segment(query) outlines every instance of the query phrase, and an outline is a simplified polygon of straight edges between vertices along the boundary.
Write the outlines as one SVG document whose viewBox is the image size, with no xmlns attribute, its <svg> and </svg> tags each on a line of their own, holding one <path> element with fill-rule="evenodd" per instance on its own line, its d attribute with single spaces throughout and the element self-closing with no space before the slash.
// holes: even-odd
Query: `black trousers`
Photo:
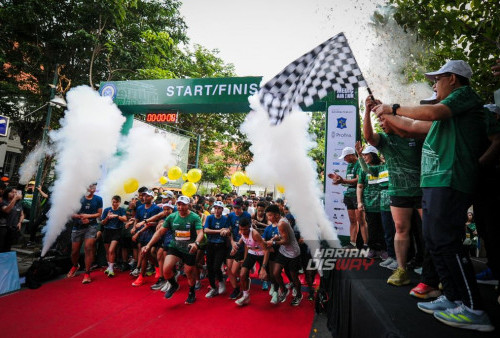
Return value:
<svg viewBox="0 0 500 338">
<path fill-rule="evenodd" d="M 226 257 L 227 249 L 226 243 L 212 243 L 207 243 L 206 255 L 208 275 L 209 282 L 211 287 L 214 288 L 216 287 L 215 280 L 223 281 L 223 277 L 221 267 Z"/>
<path fill-rule="evenodd" d="M 382 224 L 382 220 L 380 212 L 366 212 L 366 219 L 368 227 L 368 247 L 373 250 L 378 251 L 386 249 L 385 243 L 384 232 Z"/>
<path fill-rule="evenodd" d="M 474 198 L 474 217 L 478 233 L 485 247 L 488 261 L 487 263 L 493 274 L 497 279 L 500 278 L 500 252 L 496 246 L 496 242 L 500 239 L 500 222 L 498 218 L 498 208 L 500 205 L 500 168 L 490 168 L 489 170 L 485 170 L 480 174 L 482 178 L 487 178 L 489 183 L 480 185 L 477 193 Z"/>
<path fill-rule="evenodd" d="M 462 243 L 465 235 L 465 223 L 467 216 L 467 210 L 472 202 L 472 196 L 448 187 L 438 187 L 436 188 L 423 188 L 422 206 L 423 210 L 423 232 L 425 243 L 431 254 L 435 267 L 443 286 L 445 296 L 451 301 L 460 300 L 471 309 L 481 309 L 481 302 L 473 268 L 470 258 Z"/>
</svg>

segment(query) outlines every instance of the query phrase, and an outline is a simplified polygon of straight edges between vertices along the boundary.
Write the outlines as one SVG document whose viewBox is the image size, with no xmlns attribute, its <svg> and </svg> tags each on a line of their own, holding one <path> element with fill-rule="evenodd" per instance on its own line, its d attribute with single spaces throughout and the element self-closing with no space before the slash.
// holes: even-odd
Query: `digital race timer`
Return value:
<svg viewBox="0 0 500 338">
<path fill-rule="evenodd" d="M 146 122 L 151 122 L 170 123 L 176 123 L 178 118 L 178 113 L 176 112 L 172 112 L 164 113 L 161 112 L 157 113 L 147 113 L 146 116 Z"/>
</svg>

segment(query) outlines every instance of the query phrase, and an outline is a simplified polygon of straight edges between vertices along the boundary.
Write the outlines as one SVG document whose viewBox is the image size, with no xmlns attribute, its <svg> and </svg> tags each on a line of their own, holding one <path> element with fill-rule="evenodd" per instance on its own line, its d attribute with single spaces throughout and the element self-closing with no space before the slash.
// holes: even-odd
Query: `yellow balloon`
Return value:
<svg viewBox="0 0 500 338">
<path fill-rule="evenodd" d="M 172 166 L 168 171 L 168 178 L 171 180 L 177 180 L 181 177 L 182 173 L 182 170 L 177 166 Z"/>
<path fill-rule="evenodd" d="M 247 185 L 253 185 L 254 183 L 245 172 L 245 176 L 244 180 Z"/>
<path fill-rule="evenodd" d="M 200 180 L 202 175 L 202 171 L 199 169 L 192 169 L 188 171 L 187 176 L 188 181 L 195 183 L 199 181 Z"/>
<path fill-rule="evenodd" d="M 167 177 L 163 176 L 161 176 L 159 180 L 159 182 L 163 185 L 167 183 L 168 181 Z"/>
<path fill-rule="evenodd" d="M 139 188 L 139 184 L 136 178 L 128 178 L 124 183 L 123 187 L 125 191 L 125 192 L 129 194 L 134 192 Z"/>
<path fill-rule="evenodd" d="M 197 189 L 195 184 L 191 182 L 187 182 L 182 185 L 181 191 L 183 195 L 190 197 L 196 193 Z"/>
<path fill-rule="evenodd" d="M 238 171 L 231 176 L 231 181 L 234 186 L 241 186 L 245 181 L 245 176 L 242 172 Z"/>
<path fill-rule="evenodd" d="M 285 193 L 285 189 L 284 186 L 280 185 L 277 185 L 277 189 L 279 193 L 280 192 L 281 194 Z"/>
<path fill-rule="evenodd" d="M 187 173 L 186 175 L 185 172 L 182 176 L 182 179 L 185 181 L 189 180 L 188 179 Z"/>
</svg>

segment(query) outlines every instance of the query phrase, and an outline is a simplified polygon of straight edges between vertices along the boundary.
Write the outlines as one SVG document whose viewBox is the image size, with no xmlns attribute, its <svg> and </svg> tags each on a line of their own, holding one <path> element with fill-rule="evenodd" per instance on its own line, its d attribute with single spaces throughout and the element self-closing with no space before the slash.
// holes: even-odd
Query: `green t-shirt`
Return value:
<svg viewBox="0 0 500 338">
<path fill-rule="evenodd" d="M 378 175 L 374 175 L 360 171 L 359 179 L 358 183 L 364 185 L 363 194 L 363 203 L 365 207 L 365 211 L 370 212 L 380 212 L 380 187 L 378 183 Z"/>
<path fill-rule="evenodd" d="M 380 139 L 377 148 L 384 156 L 389 174 L 388 191 L 389 196 L 422 196 L 420 185 L 420 174 L 422 147 L 422 141 L 411 138 L 405 138 L 392 134 L 379 133 Z"/>
<path fill-rule="evenodd" d="M 188 243 L 194 243 L 196 239 L 196 234 L 193 239 L 193 237 L 191 234 L 191 228 L 193 225 L 195 230 L 201 230 L 202 226 L 200 217 L 195 213 L 191 212 L 185 217 L 181 217 L 177 211 L 168 216 L 164 222 L 163 227 L 168 229 L 172 231 L 174 239 L 170 242 L 169 246 L 175 248 L 184 253 L 189 253 Z"/>
<path fill-rule="evenodd" d="M 421 187 L 449 187 L 465 193 L 473 193 L 475 189 L 478 170 L 478 160 L 482 152 L 482 145 L 486 131 L 486 125 L 482 102 L 478 95 L 467 85 L 456 89 L 439 103 L 448 106 L 452 113 L 452 117 L 446 120 L 434 121 L 424 142 L 422 152 L 421 175 Z"/>
<path fill-rule="evenodd" d="M 357 175 L 360 168 L 358 161 L 354 162 L 356 163 L 348 163 L 348 165 L 346 171 L 346 179 L 349 180 L 356 178 Z M 347 189 L 344 193 L 344 196 L 351 197 L 356 197 L 356 184 L 351 184 L 353 185 L 343 185 L 347 187 Z"/>
</svg>

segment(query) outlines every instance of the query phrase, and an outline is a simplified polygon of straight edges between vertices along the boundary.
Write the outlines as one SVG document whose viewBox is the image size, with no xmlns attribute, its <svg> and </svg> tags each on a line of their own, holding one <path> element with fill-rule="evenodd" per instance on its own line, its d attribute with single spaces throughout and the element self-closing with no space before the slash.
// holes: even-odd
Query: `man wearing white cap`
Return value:
<svg viewBox="0 0 500 338">
<path fill-rule="evenodd" d="M 195 212 L 191 212 L 189 208 L 191 202 L 189 197 L 185 196 L 180 196 L 177 201 L 178 212 L 174 213 L 167 217 L 161 229 L 156 232 L 148 244 L 143 248 L 142 252 L 147 253 L 156 242 L 170 229 L 173 233 L 174 238 L 170 241 L 166 258 L 163 267 L 163 276 L 171 285 L 165 294 L 165 298 L 170 299 L 179 288 L 179 285 L 176 280 L 174 270 L 176 264 L 182 260 L 190 289 L 187 300 L 184 302 L 187 304 L 192 304 L 196 301 L 195 292 L 195 285 L 197 276 L 196 259 L 196 253 L 204 236 L 200 218 Z"/>
<path fill-rule="evenodd" d="M 433 121 L 423 145 L 421 168 L 421 185 L 423 192 L 422 204 L 423 210 L 423 232 L 426 245 L 430 251 L 437 271 L 444 288 L 444 294 L 435 301 L 427 303 L 418 303 L 418 308 L 427 313 L 433 313 L 435 318 L 448 325 L 464 328 L 490 332 L 494 329 L 487 315 L 482 309 L 481 301 L 471 261 L 462 244 L 462 239 L 468 207 L 472 204 L 472 196 L 477 185 L 478 163 L 482 148 L 481 143 L 486 129 L 482 101 L 468 84 L 473 72 L 469 65 L 461 60 L 450 60 L 438 71 L 425 74 L 427 78 L 435 83 L 433 87 L 440 102 L 434 105 L 406 106 L 381 104 L 375 107 L 376 115 L 392 114 L 422 121 Z"/>
<path fill-rule="evenodd" d="M 356 191 L 358 180 L 359 163 L 355 151 L 352 147 L 345 147 L 343 150 L 341 155 L 338 159 L 346 161 L 348 164 L 346 171 L 346 179 L 343 178 L 336 173 L 331 173 L 327 176 L 332 179 L 334 184 L 343 184 L 348 188 L 344 193 L 344 199 L 343 201 L 346 206 L 350 223 L 350 243 L 347 248 L 356 248 L 356 241 L 358 233 L 358 223 L 364 243 L 367 244 L 367 232 L 365 219 L 362 211 L 358 210 Z"/>
</svg>

